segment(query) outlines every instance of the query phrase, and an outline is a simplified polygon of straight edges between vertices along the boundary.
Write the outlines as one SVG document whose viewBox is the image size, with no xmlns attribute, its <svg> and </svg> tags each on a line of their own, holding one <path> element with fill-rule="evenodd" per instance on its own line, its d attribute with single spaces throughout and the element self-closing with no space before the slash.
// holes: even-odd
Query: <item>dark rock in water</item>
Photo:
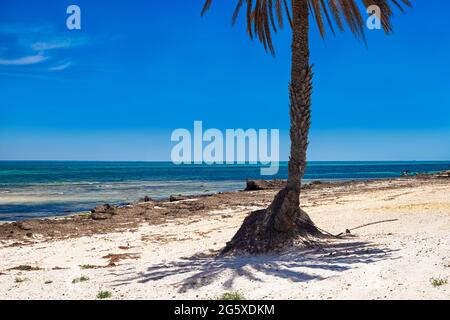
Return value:
<svg viewBox="0 0 450 320">
<path fill-rule="evenodd" d="M 245 191 L 252 191 L 268 189 L 268 185 L 267 181 L 261 180 L 247 180 Z"/>
<path fill-rule="evenodd" d="M 402 172 L 401 177 L 409 177 L 411 174 L 409 170 L 406 170 Z"/>
<path fill-rule="evenodd" d="M 285 182 L 280 180 L 267 181 L 263 180 L 247 180 L 246 187 L 247 188 L 243 191 L 250 191 L 265 190 L 270 189 L 281 188 L 285 186 Z"/>
<path fill-rule="evenodd" d="M 169 199 L 170 202 L 180 201 L 188 199 L 189 198 L 180 195 L 176 196 L 178 195 L 171 195 Z"/>
<path fill-rule="evenodd" d="M 147 196 L 143 197 L 145 198 L 140 199 L 140 202 L 152 202 L 153 200 L 153 199 Z"/>
</svg>

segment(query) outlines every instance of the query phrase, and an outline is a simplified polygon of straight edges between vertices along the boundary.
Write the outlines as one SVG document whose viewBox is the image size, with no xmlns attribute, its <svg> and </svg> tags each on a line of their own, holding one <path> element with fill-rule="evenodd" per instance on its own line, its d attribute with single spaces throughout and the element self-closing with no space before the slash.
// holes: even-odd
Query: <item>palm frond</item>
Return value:
<svg viewBox="0 0 450 320">
<path fill-rule="evenodd" d="M 252 39 L 255 37 L 261 42 L 266 50 L 274 54 L 274 47 L 271 35 L 284 27 L 284 16 L 289 21 L 289 25 L 294 28 L 292 16 L 292 2 L 297 1 L 308 1 L 309 10 L 318 27 L 321 37 L 326 37 L 326 25 L 334 33 L 334 23 L 340 31 L 344 31 L 344 23 L 357 38 L 365 40 L 365 18 L 363 17 L 366 13 L 361 11 L 361 3 L 366 11 L 370 6 L 375 5 L 380 8 L 381 16 L 381 24 L 384 30 L 387 34 L 391 33 L 393 29 L 391 21 L 393 14 L 392 6 L 397 7 L 401 12 L 405 12 L 405 7 L 412 7 L 411 0 L 361 0 L 357 2 L 359 0 L 291 0 L 290 4 L 285 0 L 236 0 L 237 2 L 232 18 L 233 25 L 235 23 L 243 7 L 246 11 L 247 32 Z M 204 15 L 211 7 L 213 0 L 205 0 L 201 15 Z"/>
</svg>

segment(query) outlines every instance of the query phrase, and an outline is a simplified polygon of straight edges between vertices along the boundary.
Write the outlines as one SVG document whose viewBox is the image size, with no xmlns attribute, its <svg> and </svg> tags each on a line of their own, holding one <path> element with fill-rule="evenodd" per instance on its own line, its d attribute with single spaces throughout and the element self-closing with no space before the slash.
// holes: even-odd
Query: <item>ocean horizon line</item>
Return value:
<svg viewBox="0 0 450 320">
<path fill-rule="evenodd" d="M 0 159 L 0 162 L 66 162 L 74 162 L 97 163 L 168 163 L 178 165 L 169 160 L 19 160 L 6 160 Z M 450 158 L 446 160 L 310 160 L 306 162 L 311 163 L 408 163 L 412 162 L 427 163 L 441 163 L 450 162 Z M 181 166 L 186 165 L 206 165 L 210 166 L 221 165 L 264 165 L 259 163 L 253 164 L 247 162 L 245 163 L 228 163 L 208 164 L 204 163 L 200 164 L 191 163 L 181 164 Z M 289 160 L 283 160 L 273 163 L 287 163 Z"/>
</svg>

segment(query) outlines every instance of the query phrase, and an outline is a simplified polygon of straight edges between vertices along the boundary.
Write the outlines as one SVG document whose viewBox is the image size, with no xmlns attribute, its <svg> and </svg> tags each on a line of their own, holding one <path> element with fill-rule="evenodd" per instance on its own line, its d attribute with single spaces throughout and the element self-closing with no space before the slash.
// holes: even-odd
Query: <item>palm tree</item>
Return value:
<svg viewBox="0 0 450 320">
<path fill-rule="evenodd" d="M 292 52 L 291 81 L 289 85 L 290 105 L 290 131 L 291 147 L 288 168 L 288 178 L 286 186 L 275 197 L 271 205 L 266 209 L 253 212 L 247 217 L 239 230 L 222 252 L 225 253 L 245 251 L 249 253 L 262 253 L 277 249 L 299 238 L 305 240 L 309 236 L 319 236 L 323 235 L 304 211 L 300 209 L 300 200 L 301 180 L 305 172 L 309 130 L 310 126 L 312 82 L 313 75 L 309 55 L 309 20 L 310 14 L 317 24 L 320 34 L 324 38 L 327 24 L 334 34 L 334 24 L 343 32 L 345 23 L 356 37 L 365 41 L 365 20 L 362 15 L 360 7 L 355 0 L 290 0 L 253 0 L 237 0 L 237 5 L 233 15 L 234 24 L 242 7 L 246 7 L 247 32 L 251 38 L 257 38 L 263 45 L 266 50 L 274 54 L 274 48 L 272 40 L 272 33 L 283 27 L 283 17 L 286 17 L 292 30 Z M 380 15 L 379 19 L 384 30 L 388 34 L 392 32 L 391 18 L 393 13 L 391 8 L 393 4 L 403 12 L 405 6 L 411 6 L 410 0 L 361 0 L 363 6 L 367 11 L 373 5 L 378 6 Z M 202 15 L 211 7 L 213 0 L 206 0 L 203 8 Z"/>
</svg>

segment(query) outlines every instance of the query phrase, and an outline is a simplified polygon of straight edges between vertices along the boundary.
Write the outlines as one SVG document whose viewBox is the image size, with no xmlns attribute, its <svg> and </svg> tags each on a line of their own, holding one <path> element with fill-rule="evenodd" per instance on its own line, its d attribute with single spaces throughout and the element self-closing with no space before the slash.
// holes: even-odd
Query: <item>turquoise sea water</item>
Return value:
<svg viewBox="0 0 450 320">
<path fill-rule="evenodd" d="M 0 221 L 17 220 L 29 218 L 65 215 L 75 212 L 87 211 L 98 204 L 107 202 L 117 204 L 134 202 L 146 195 L 155 198 L 163 198 L 173 194 L 200 194 L 241 189 L 245 188 L 245 179 L 268 179 L 260 176 L 260 167 L 252 165 L 238 165 L 208 166 L 204 165 L 176 166 L 169 162 L 43 162 L 0 161 Z M 398 177 L 406 170 L 412 173 L 435 172 L 450 169 L 450 161 L 446 162 L 312 162 L 308 164 L 305 180 L 337 180 L 374 179 Z M 283 179 L 287 178 L 287 163 L 281 163 L 279 173 L 272 178 Z"/>
</svg>

